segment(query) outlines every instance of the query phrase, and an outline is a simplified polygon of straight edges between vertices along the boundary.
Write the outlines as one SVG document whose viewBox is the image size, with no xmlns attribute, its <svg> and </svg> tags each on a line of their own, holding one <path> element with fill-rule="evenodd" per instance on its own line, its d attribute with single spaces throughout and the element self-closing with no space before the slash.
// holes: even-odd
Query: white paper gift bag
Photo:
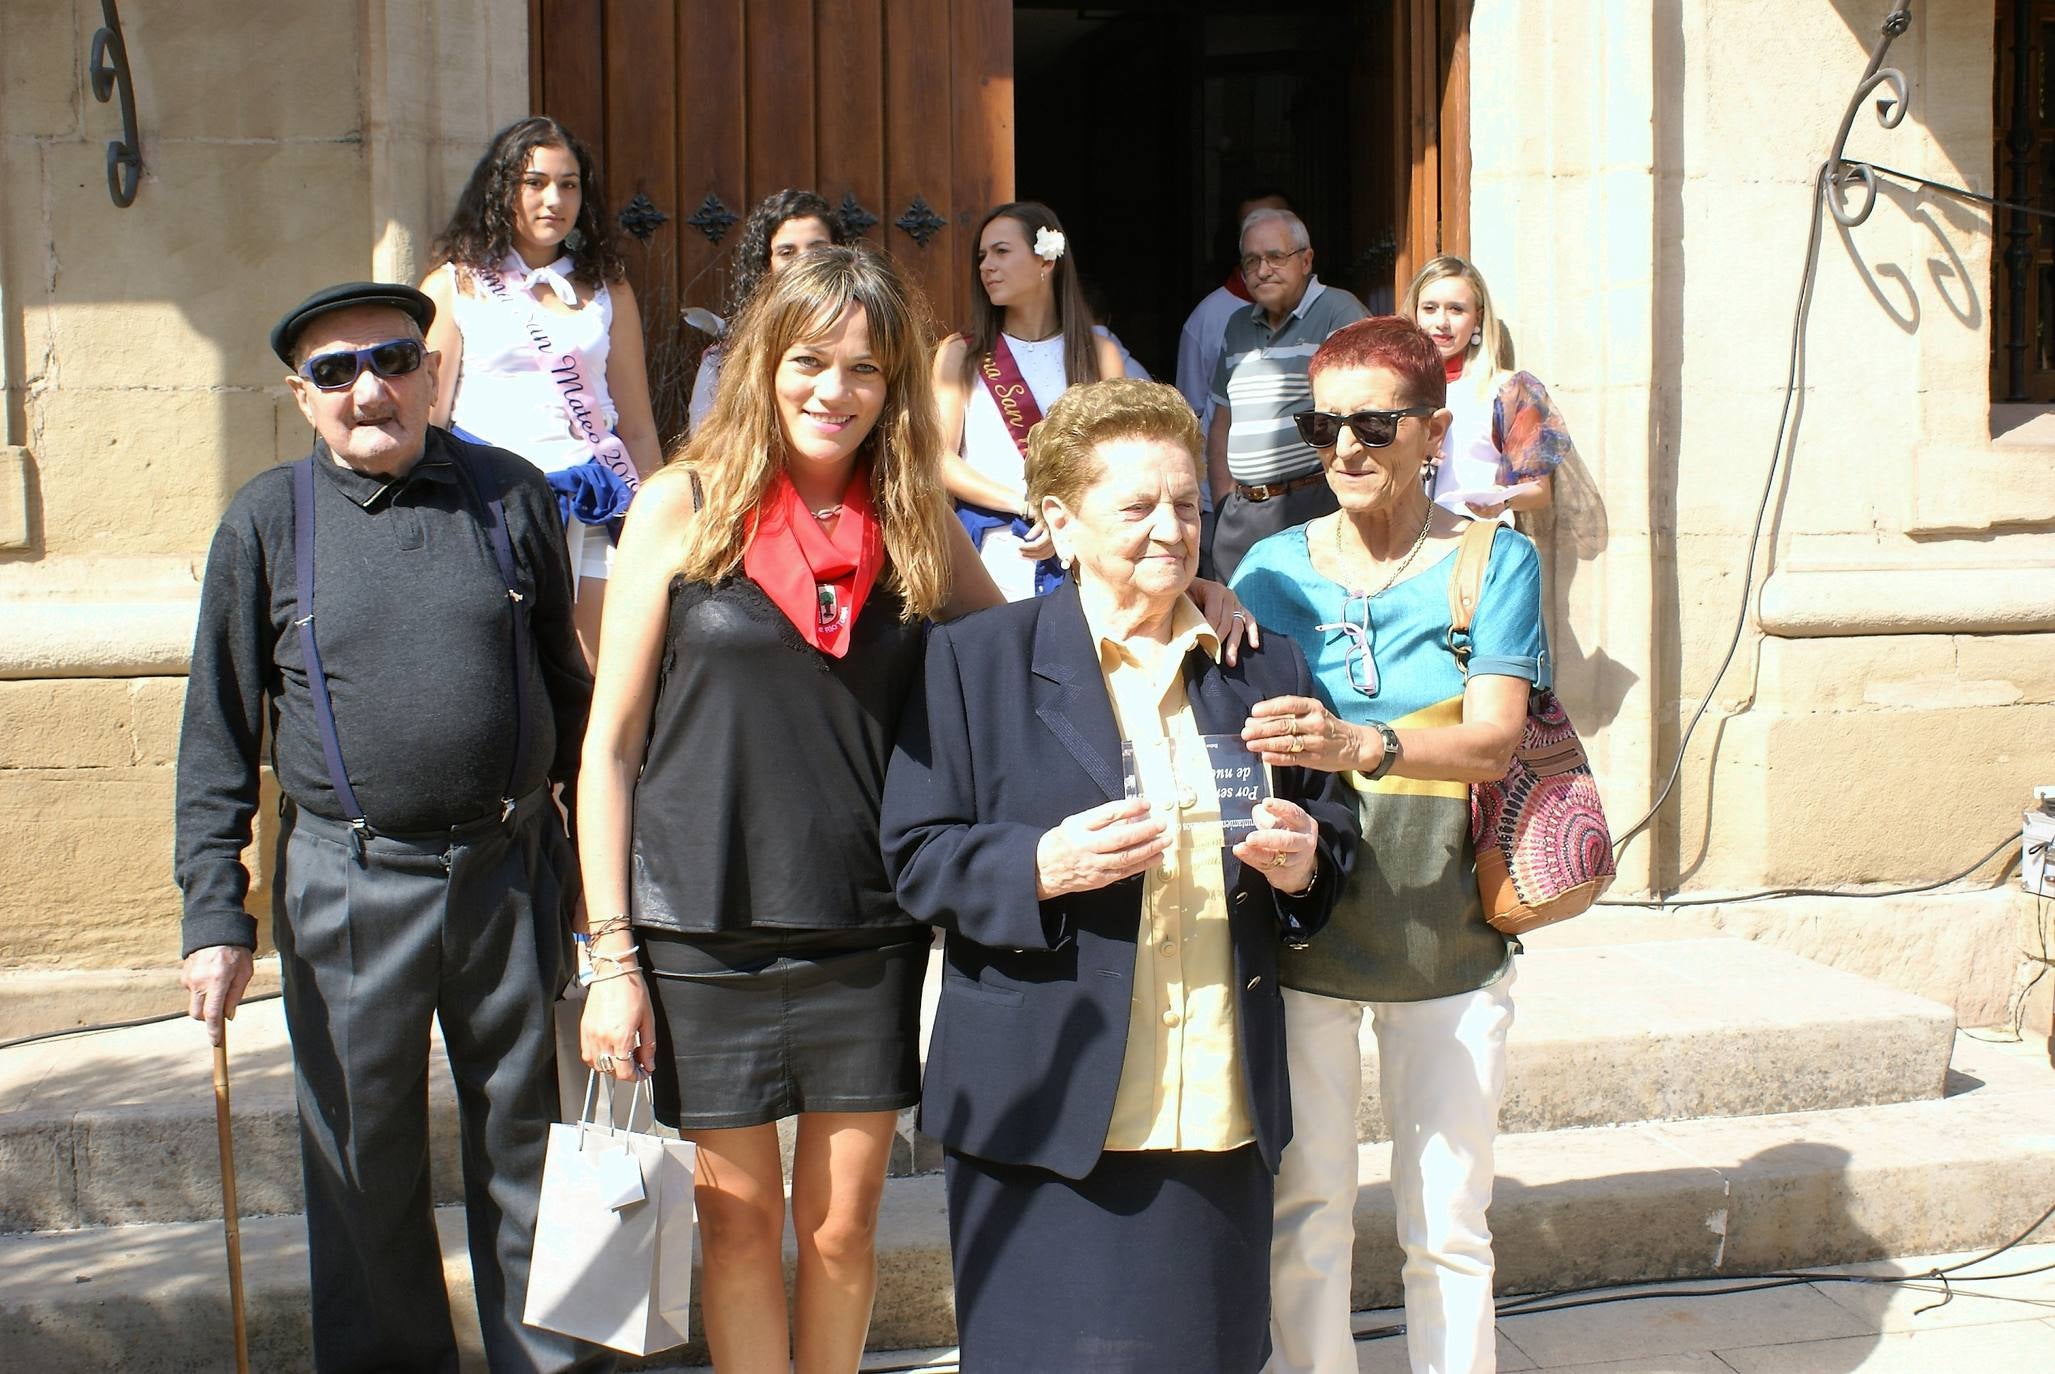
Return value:
<svg viewBox="0 0 2055 1374">
<path fill-rule="evenodd" d="M 526 1323 L 641 1356 L 686 1342 L 694 1235 L 694 1145 L 635 1130 L 638 1106 L 649 1098 L 647 1083 L 638 1084 L 625 1128 L 614 1128 L 610 1077 L 605 1120 L 594 1121 L 598 1076 L 591 1078 L 579 1122 L 551 1126 L 543 1175 L 524 1317 Z"/>
</svg>

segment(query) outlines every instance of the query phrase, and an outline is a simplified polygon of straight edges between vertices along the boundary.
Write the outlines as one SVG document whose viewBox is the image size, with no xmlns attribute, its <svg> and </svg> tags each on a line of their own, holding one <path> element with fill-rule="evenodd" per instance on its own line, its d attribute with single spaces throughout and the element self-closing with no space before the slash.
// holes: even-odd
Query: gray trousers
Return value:
<svg viewBox="0 0 2055 1374">
<path fill-rule="evenodd" d="M 1217 502 L 1211 559 L 1216 579 L 1226 583 L 1245 554 L 1260 539 L 1339 509 L 1337 500 L 1325 482 L 1317 482 L 1261 502 L 1248 501 L 1232 488 Z"/>
<path fill-rule="evenodd" d="M 567 842 L 545 789 L 524 798 L 513 816 L 424 837 L 373 836 L 358 846 L 346 825 L 289 808 L 275 928 L 295 1068 L 307 1210 L 314 1364 L 324 1374 L 379 1370 L 457 1371 L 458 1360 L 429 1188 L 428 1077 L 431 1018 L 439 1020 L 458 1095 L 469 1249 L 486 1354 L 493 1372 L 611 1369 L 613 1359 L 597 1348 L 521 1324 L 547 1132 L 557 1107 L 553 1005 L 569 956 L 560 874 L 571 873 Z"/>
</svg>

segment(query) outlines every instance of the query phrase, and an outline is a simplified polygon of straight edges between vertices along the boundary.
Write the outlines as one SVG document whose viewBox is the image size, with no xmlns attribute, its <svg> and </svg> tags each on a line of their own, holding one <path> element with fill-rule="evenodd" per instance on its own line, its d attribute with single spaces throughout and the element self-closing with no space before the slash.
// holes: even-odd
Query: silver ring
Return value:
<svg viewBox="0 0 2055 1374">
<path fill-rule="evenodd" d="M 614 1058 L 609 1054 L 602 1054 L 597 1058 L 596 1067 L 603 1072 L 611 1072 L 614 1066 Z"/>
<path fill-rule="evenodd" d="M 1238 621 L 1246 621 L 1246 617 L 1244 613 L 1238 611 L 1231 613 L 1231 619 Z"/>
</svg>

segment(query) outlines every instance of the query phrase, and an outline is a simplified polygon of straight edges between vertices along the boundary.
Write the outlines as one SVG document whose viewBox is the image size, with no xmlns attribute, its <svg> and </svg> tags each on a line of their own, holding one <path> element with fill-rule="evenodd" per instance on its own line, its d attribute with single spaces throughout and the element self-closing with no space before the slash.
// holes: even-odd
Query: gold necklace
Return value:
<svg viewBox="0 0 2055 1374">
<path fill-rule="evenodd" d="M 1356 593 L 1368 599 L 1374 599 L 1392 586 L 1411 564 L 1423 546 L 1432 520 L 1434 505 L 1429 501 L 1422 524 L 1408 553 L 1376 591 L 1367 593 Z M 1346 573 L 1346 557 L 1342 540 L 1342 526 L 1347 516 L 1338 511 L 1335 516 L 1334 541 L 1337 561 Z"/>
</svg>

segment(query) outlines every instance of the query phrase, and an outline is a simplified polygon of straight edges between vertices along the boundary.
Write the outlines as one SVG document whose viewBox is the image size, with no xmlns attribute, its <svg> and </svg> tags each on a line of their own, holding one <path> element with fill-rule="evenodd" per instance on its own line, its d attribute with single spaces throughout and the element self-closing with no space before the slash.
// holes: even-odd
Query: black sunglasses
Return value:
<svg viewBox="0 0 2055 1374">
<path fill-rule="evenodd" d="M 1296 412 L 1292 417 L 1302 441 L 1317 449 L 1326 449 L 1335 445 L 1345 425 L 1365 447 L 1378 448 L 1388 446 L 1394 441 L 1400 421 L 1407 416 L 1430 417 L 1440 408 L 1433 405 L 1417 405 L 1408 408 L 1391 410 L 1363 410 L 1345 416 L 1321 411 Z"/>
<path fill-rule="evenodd" d="M 422 365 L 425 350 L 420 342 L 408 339 L 395 339 L 376 344 L 366 348 L 325 353 L 309 358 L 299 369 L 300 374 L 318 389 L 325 391 L 341 391 L 353 386 L 366 366 L 380 378 L 394 378 L 412 373 Z"/>
</svg>

